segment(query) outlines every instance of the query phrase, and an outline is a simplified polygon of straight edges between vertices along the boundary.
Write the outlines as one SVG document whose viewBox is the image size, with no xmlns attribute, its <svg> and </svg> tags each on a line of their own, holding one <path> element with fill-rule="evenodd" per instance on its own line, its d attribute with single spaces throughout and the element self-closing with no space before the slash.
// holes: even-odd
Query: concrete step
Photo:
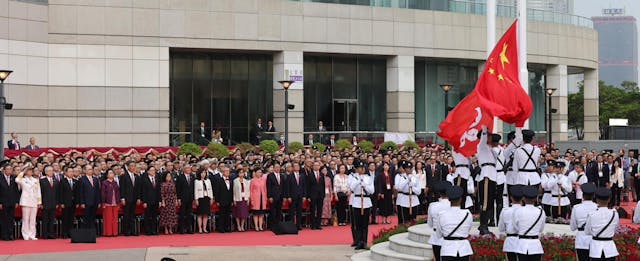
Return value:
<svg viewBox="0 0 640 261">
<path fill-rule="evenodd" d="M 418 225 L 412 226 L 408 228 L 408 238 L 413 241 L 415 242 L 422 243 L 426 243 L 428 242 L 432 232 L 433 234 L 434 232 L 432 228 L 431 228 L 426 224 L 422 224 Z"/>
<path fill-rule="evenodd" d="M 401 253 L 406 254 L 428 258 L 433 258 L 433 253 L 432 246 L 424 242 L 417 242 L 409 239 L 409 233 L 403 233 L 391 236 L 389 240 L 390 244 L 389 246 L 391 250 Z"/>
<path fill-rule="evenodd" d="M 424 261 L 431 260 L 431 258 L 400 253 L 390 249 L 390 242 L 383 242 L 375 245 L 370 248 L 371 252 L 372 260 L 377 261 Z"/>
<path fill-rule="evenodd" d="M 353 261 L 372 261 L 373 259 L 371 252 L 372 251 L 365 251 L 363 252 L 357 253 L 351 256 L 350 260 Z"/>
</svg>

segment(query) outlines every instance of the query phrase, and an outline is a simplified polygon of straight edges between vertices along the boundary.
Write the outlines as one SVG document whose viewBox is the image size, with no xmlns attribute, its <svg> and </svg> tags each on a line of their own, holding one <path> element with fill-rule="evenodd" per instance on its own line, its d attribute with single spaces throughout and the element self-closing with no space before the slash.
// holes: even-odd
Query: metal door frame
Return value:
<svg viewBox="0 0 640 261">
<path fill-rule="evenodd" d="M 332 124 L 335 126 L 332 126 L 334 130 L 336 129 L 335 114 L 335 104 L 336 102 L 341 103 L 348 104 L 352 103 L 356 105 L 356 116 L 355 129 L 348 127 L 354 127 L 349 124 L 350 119 L 349 115 L 348 106 L 345 105 L 346 118 L 345 121 L 346 123 L 345 130 L 342 131 L 358 131 L 359 129 L 359 112 L 357 111 L 359 108 L 359 104 L 358 99 L 332 99 Z"/>
</svg>

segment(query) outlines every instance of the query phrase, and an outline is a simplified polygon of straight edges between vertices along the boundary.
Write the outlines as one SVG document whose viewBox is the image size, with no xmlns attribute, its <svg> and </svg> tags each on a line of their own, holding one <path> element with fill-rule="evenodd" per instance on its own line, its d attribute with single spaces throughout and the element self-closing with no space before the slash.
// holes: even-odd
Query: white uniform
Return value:
<svg viewBox="0 0 640 261">
<path fill-rule="evenodd" d="M 468 158 L 461 154 L 453 150 L 452 155 L 455 163 L 456 165 L 454 178 L 459 176 L 463 179 L 470 179 L 471 175 L 470 168 L 471 162 Z"/>
<path fill-rule="evenodd" d="M 553 200 L 551 194 L 551 190 L 549 186 L 547 186 L 551 183 L 548 181 L 552 179 L 552 177 L 555 178 L 556 173 L 548 173 L 546 172 L 541 175 L 541 187 L 543 188 L 544 192 L 544 193 L 541 200 L 541 204 L 546 205 L 553 205 Z M 557 205 L 557 201 L 556 203 L 555 205 Z"/>
<path fill-rule="evenodd" d="M 583 193 L 581 187 L 582 184 L 588 183 L 588 179 L 585 173 L 583 172 L 578 174 L 575 170 L 571 172 L 568 175 L 572 183 L 577 183 L 577 185 L 574 189 L 575 191 L 576 199 L 582 200 L 583 198 Z"/>
<path fill-rule="evenodd" d="M 438 219 L 438 227 L 436 234 L 444 239 L 442 242 L 441 256 L 461 257 L 473 255 L 473 252 L 470 242 L 467 238 L 469 236 L 469 232 L 471 228 L 473 217 L 469 210 L 464 209 L 464 210 L 459 207 L 452 207 L 447 210 L 440 212 Z"/>
<path fill-rule="evenodd" d="M 418 206 L 420 204 L 418 196 L 421 192 L 419 178 L 414 174 L 398 174 L 395 178 L 395 182 L 394 186 L 398 192 L 396 203 L 396 205 L 407 208 L 412 207 Z"/>
<path fill-rule="evenodd" d="M 435 232 L 437 231 L 439 220 L 439 214 L 445 210 L 449 209 L 452 205 L 448 199 L 438 199 L 440 201 L 429 204 L 428 212 L 427 223 L 433 230 Z M 443 239 L 439 237 L 437 233 L 433 233 L 432 234 L 429 239 L 428 243 L 432 245 L 441 246 Z"/>
<path fill-rule="evenodd" d="M 517 184 L 524 185 L 537 185 L 541 183 L 540 177 L 537 172 L 537 161 L 540 157 L 541 152 L 539 148 L 528 143 L 521 146 L 514 153 L 513 169 L 517 171 L 517 177 L 518 181 Z"/>
<path fill-rule="evenodd" d="M 611 210 L 606 207 L 600 207 L 588 216 L 585 228 L 585 234 L 593 236 L 590 245 L 590 258 L 601 258 L 602 254 L 604 253 L 605 258 L 615 257 L 619 255 L 615 244 L 613 240 L 608 240 L 613 238 L 616 229 L 619 223 L 619 217 L 616 210 Z"/>
<path fill-rule="evenodd" d="M 570 222 L 570 229 L 573 231 L 577 231 L 575 239 L 575 248 L 578 249 L 588 250 L 592 239 L 592 237 L 584 232 L 586 225 L 586 221 L 589 215 L 598 209 L 597 205 L 592 201 L 585 201 L 585 202 L 575 205 L 572 210 Z"/>
<path fill-rule="evenodd" d="M 467 195 L 465 199 L 465 203 L 464 205 L 467 209 L 473 206 L 473 200 L 471 196 L 475 191 L 475 187 L 473 179 L 469 178 L 471 179 L 467 179 L 467 181 L 466 185 L 467 191 L 466 190 Z M 450 183 L 455 186 L 457 186 L 456 181 L 456 176 L 452 174 L 453 175 L 447 175 L 446 180 Z"/>
<path fill-rule="evenodd" d="M 566 175 L 560 174 L 549 180 L 547 187 L 550 189 L 553 203 L 552 201 L 551 206 L 558 206 L 558 197 L 560 197 L 560 206 L 569 206 L 571 203 L 568 197 L 568 193 L 572 192 L 572 185 L 570 179 Z"/>
<path fill-rule="evenodd" d="M 504 155 L 505 160 L 505 164 L 507 164 L 514 156 L 514 152 L 519 148 L 522 143 L 522 137 L 521 132 L 517 131 L 515 133 L 516 136 L 514 140 L 505 148 L 503 153 Z M 513 163 L 507 172 L 506 174 L 505 172 L 505 177 L 507 185 L 514 185 L 518 184 L 517 175 L 517 169 L 513 168 Z"/>
<path fill-rule="evenodd" d="M 634 211 L 633 218 L 632 222 L 635 224 L 640 224 L 640 201 L 639 201 L 636 206 L 636 207 Z"/>
<path fill-rule="evenodd" d="M 519 240 L 517 232 L 513 225 L 514 217 L 514 213 L 522 206 L 517 204 L 516 204 L 512 206 L 504 208 L 503 209 L 500 215 L 498 226 L 499 231 L 507 236 L 504 241 L 503 250 L 505 252 L 518 253 L 518 244 Z"/>
<path fill-rule="evenodd" d="M 36 226 L 37 208 L 40 203 L 41 205 L 41 191 L 38 179 L 31 177 L 23 177 L 21 173 L 15 180 L 22 192 L 21 193 L 20 204 L 22 212 L 22 225 L 21 232 L 24 240 L 36 239 Z"/>
<path fill-rule="evenodd" d="M 494 156 L 496 159 L 496 169 L 497 173 L 496 182 L 497 185 L 501 185 L 505 183 L 506 181 L 506 176 L 503 170 L 504 169 L 505 159 L 503 154 L 503 150 L 502 148 L 498 146 L 499 147 L 493 147 L 492 149 Z"/>
<path fill-rule="evenodd" d="M 544 252 L 540 239 L 538 238 L 543 231 L 546 218 L 544 211 L 540 208 L 532 205 L 527 205 L 516 210 L 514 213 L 513 227 L 519 236 L 517 253 L 525 255 L 530 255 L 543 254 Z M 535 237 L 533 238 L 525 238 L 527 237 Z"/>
<path fill-rule="evenodd" d="M 482 181 L 485 177 L 492 181 L 497 182 L 496 158 L 492 149 L 489 145 L 486 144 L 487 140 L 487 133 L 483 132 L 480 139 L 476 156 L 479 164 L 481 168 L 480 174 L 476 176 L 476 181 Z"/>
<path fill-rule="evenodd" d="M 369 195 L 373 194 L 375 188 L 373 183 L 373 179 L 368 175 L 365 174 L 363 175 L 354 174 L 349 176 L 348 185 L 352 192 L 350 198 L 350 205 L 354 208 L 371 208 L 372 204 Z M 365 195 L 361 199 L 361 195 Z M 362 204 L 364 201 L 364 205 Z"/>
</svg>

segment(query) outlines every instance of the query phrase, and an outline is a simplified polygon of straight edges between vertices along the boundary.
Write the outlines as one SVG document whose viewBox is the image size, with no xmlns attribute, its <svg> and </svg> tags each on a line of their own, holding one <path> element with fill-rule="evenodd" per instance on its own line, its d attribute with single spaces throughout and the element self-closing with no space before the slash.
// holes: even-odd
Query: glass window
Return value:
<svg viewBox="0 0 640 261">
<path fill-rule="evenodd" d="M 171 98 L 171 131 L 188 132 L 193 133 L 199 126 L 199 122 L 204 122 L 209 135 L 213 129 L 220 130 L 227 145 L 250 141 L 251 124 L 259 117 L 266 121 L 273 118 L 273 86 L 272 55 L 253 54 L 249 55 L 175 50 L 171 50 L 171 84 L 170 88 Z"/>
</svg>

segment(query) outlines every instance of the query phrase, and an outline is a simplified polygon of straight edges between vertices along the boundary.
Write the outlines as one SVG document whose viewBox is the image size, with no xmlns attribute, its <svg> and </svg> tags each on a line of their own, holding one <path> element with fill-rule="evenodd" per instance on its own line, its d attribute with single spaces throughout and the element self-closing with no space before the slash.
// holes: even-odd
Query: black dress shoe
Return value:
<svg viewBox="0 0 640 261">
<path fill-rule="evenodd" d="M 356 247 L 357 245 L 358 244 L 355 243 L 351 244 L 351 247 Z"/>
<path fill-rule="evenodd" d="M 355 247 L 355 250 L 359 250 L 366 249 L 364 245 L 363 244 L 359 244 L 359 245 Z"/>
</svg>

